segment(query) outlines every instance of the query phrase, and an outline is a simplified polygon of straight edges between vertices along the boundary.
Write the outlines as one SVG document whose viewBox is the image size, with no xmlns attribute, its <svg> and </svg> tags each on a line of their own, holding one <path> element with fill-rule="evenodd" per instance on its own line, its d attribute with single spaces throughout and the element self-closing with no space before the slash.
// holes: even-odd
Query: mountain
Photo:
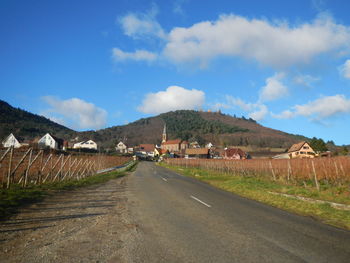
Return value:
<svg viewBox="0 0 350 263">
<path fill-rule="evenodd" d="M 164 125 L 166 123 L 168 139 L 180 138 L 186 140 L 192 141 L 196 140 L 201 144 L 211 142 L 215 145 L 227 146 L 231 145 L 242 146 L 268 147 L 279 148 L 288 148 L 291 144 L 308 138 L 298 135 L 294 135 L 262 126 L 252 119 L 238 118 L 218 112 L 206 112 L 187 110 L 180 110 L 161 114 L 157 116 L 141 119 L 129 124 L 121 126 L 116 126 L 96 131 L 90 131 L 78 132 L 56 123 L 44 117 L 13 107 L 7 103 L 0 100 L 0 139 L 4 139 L 8 134 L 12 133 L 21 139 L 31 139 L 49 132 L 58 137 L 68 140 L 78 137 L 78 140 L 92 139 L 98 143 L 103 149 L 112 148 L 121 140 L 131 146 L 138 145 L 144 143 L 160 144 Z"/>
<path fill-rule="evenodd" d="M 287 148 L 294 143 L 308 138 L 298 135 L 294 135 L 262 126 L 252 119 L 238 118 L 227 115 L 217 112 L 205 112 L 186 110 L 180 110 L 172 112 L 164 113 L 154 117 L 144 118 L 129 124 L 121 126 L 116 126 L 98 131 L 94 133 L 89 132 L 79 134 L 86 138 L 89 136 L 100 142 L 103 147 L 109 147 L 110 144 L 115 145 L 118 141 L 122 140 L 129 145 L 137 145 L 141 143 L 151 143 L 160 145 L 161 141 L 164 124 L 166 123 L 168 139 L 172 139 L 179 138 L 191 141 L 195 140 L 202 144 L 207 142 L 211 142 L 215 145 L 227 146 L 231 145 L 242 146 L 248 146 L 282 148 Z"/>
<path fill-rule="evenodd" d="M 42 136 L 48 132 L 58 137 L 67 139 L 76 134 L 76 132 L 62 125 L 56 123 L 42 116 L 37 115 L 18 108 L 15 108 L 8 104 L 7 102 L 0 100 L 0 137 L 1 141 L 7 137 L 11 132 L 18 138 L 22 140 L 31 140 L 36 137 Z"/>
</svg>

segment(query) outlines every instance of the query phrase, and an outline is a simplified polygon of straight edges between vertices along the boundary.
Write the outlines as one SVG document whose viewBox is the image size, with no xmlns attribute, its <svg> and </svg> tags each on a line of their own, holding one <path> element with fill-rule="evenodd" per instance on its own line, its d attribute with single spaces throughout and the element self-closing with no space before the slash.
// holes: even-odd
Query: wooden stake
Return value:
<svg viewBox="0 0 350 263">
<path fill-rule="evenodd" d="M 312 167 L 314 175 L 314 178 L 317 190 L 320 191 L 319 184 L 318 185 L 317 175 L 315 169 L 314 162 L 312 159 L 311 164 L 312 162 Z"/>
<path fill-rule="evenodd" d="M 271 171 L 272 171 L 272 173 L 274 181 L 276 181 L 276 177 L 273 169 L 271 161 L 269 163 Z"/>
<path fill-rule="evenodd" d="M 289 181 L 292 175 L 292 170 L 290 162 L 290 160 L 288 160 L 288 175 L 287 180 Z"/>
<path fill-rule="evenodd" d="M 27 151 L 23 156 L 20 161 L 19 161 L 14 169 L 14 170 L 11 171 L 10 177 L 14 177 L 13 176 L 19 167 L 23 162 L 29 153 L 31 152 L 32 148 L 28 149 Z"/>
<path fill-rule="evenodd" d="M 63 169 L 63 168 L 68 160 L 69 160 L 69 156 L 64 162 L 64 163 L 61 163 L 61 167 L 54 177 L 53 180 L 54 182 L 56 179 Z M 63 162 L 63 158 L 62 157 L 62 162 Z"/>
<path fill-rule="evenodd" d="M 27 168 L 25 172 L 24 182 L 23 186 L 25 187 L 26 186 L 29 172 L 29 170 L 31 166 L 32 150 L 33 149 L 31 149 L 28 162 Z"/>
<path fill-rule="evenodd" d="M 13 151 L 14 147 L 12 146 L 11 148 L 10 157 L 8 169 L 8 173 L 7 184 L 7 188 L 11 187 L 10 186 L 11 178 L 10 179 L 11 175 L 12 161 L 13 155 Z"/>
</svg>

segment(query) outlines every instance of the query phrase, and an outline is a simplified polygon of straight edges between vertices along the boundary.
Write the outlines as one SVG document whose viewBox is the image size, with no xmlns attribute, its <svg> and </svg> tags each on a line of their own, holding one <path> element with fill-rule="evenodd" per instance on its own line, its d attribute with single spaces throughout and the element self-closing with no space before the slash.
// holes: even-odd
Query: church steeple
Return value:
<svg viewBox="0 0 350 263">
<path fill-rule="evenodd" d="M 162 137 L 162 143 L 166 142 L 167 140 L 166 127 L 166 123 L 164 126 Z"/>
</svg>

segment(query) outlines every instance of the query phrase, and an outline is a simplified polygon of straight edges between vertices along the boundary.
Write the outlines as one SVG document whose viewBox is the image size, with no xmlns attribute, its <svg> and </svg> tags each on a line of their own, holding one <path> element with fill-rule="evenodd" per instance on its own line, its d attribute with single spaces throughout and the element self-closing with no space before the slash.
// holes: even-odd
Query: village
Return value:
<svg viewBox="0 0 350 263">
<path fill-rule="evenodd" d="M 168 140 L 166 124 L 163 127 L 161 145 L 149 144 L 144 143 L 136 146 L 130 146 L 120 140 L 114 147 L 116 154 L 133 156 L 134 159 L 147 160 L 155 160 L 160 161 L 166 158 L 206 159 L 244 160 L 254 158 L 249 153 L 238 147 L 228 147 L 216 146 L 210 142 L 206 143 L 204 147 L 196 141 L 189 142 L 185 140 L 177 139 Z M 2 141 L 2 146 L 5 148 L 14 147 L 12 148 L 31 147 L 41 149 L 50 149 L 58 151 L 74 151 L 91 153 L 95 153 L 99 152 L 98 144 L 92 140 L 88 140 L 78 141 L 78 137 L 69 141 L 58 138 L 50 133 L 46 133 L 43 137 L 34 139 L 30 141 L 21 141 L 14 136 L 13 132 Z M 267 157 L 258 157 L 261 158 L 284 159 L 309 158 L 330 156 L 330 152 L 317 152 L 313 150 L 309 143 L 305 141 L 300 142 L 292 145 L 289 149 L 282 153 Z"/>
</svg>

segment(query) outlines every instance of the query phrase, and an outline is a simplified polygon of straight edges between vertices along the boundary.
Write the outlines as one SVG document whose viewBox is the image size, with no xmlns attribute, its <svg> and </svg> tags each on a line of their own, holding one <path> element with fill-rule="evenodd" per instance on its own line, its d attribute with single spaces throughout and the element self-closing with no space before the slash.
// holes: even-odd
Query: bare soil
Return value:
<svg viewBox="0 0 350 263">
<path fill-rule="evenodd" d="M 18 214 L 6 221 L 0 222 L 0 262 L 130 262 L 128 250 L 137 231 L 136 226 L 130 219 L 127 182 L 128 175 L 102 184 L 71 191 L 64 191 L 48 197 L 41 202 L 22 208 Z"/>
</svg>

